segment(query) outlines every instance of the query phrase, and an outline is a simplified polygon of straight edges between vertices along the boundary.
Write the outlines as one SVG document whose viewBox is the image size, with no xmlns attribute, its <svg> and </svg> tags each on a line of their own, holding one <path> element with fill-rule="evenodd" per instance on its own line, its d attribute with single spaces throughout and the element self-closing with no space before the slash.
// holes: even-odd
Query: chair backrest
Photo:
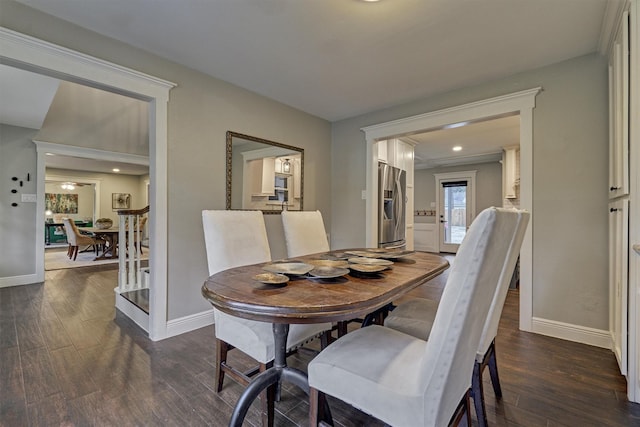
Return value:
<svg viewBox="0 0 640 427">
<path fill-rule="evenodd" d="M 74 222 L 68 218 L 63 218 L 62 221 L 64 225 L 65 230 L 68 244 L 72 246 L 78 246 L 77 240 L 77 236 L 78 232 Z"/>
<path fill-rule="evenodd" d="M 516 229 L 508 249 L 507 257 L 502 269 L 495 294 L 490 307 L 488 316 L 484 326 L 477 354 L 483 357 L 497 334 L 500 319 L 511 280 L 520 251 L 526 230 L 530 217 L 530 213 L 522 210 L 514 210 L 517 214 L 517 220 Z"/>
<path fill-rule="evenodd" d="M 281 215 L 282 219 L 287 249 L 288 257 L 296 257 L 316 253 L 329 251 L 330 247 L 327 238 L 323 220 L 320 211 L 283 211 Z"/>
<path fill-rule="evenodd" d="M 481 335 L 510 246 L 517 227 L 518 215 L 515 211 L 501 210 L 489 208 L 481 212 L 472 223 L 458 251 L 447 280 L 426 347 L 425 355 L 420 367 L 421 371 L 420 377 L 424 382 L 424 419 L 434 420 L 433 425 L 446 425 L 459 402 L 471 385 L 472 371 Z"/>
<path fill-rule="evenodd" d="M 211 275 L 223 270 L 240 266 L 272 261 L 263 215 L 261 211 L 205 210 L 202 212 L 204 233 L 209 273 Z"/>
</svg>

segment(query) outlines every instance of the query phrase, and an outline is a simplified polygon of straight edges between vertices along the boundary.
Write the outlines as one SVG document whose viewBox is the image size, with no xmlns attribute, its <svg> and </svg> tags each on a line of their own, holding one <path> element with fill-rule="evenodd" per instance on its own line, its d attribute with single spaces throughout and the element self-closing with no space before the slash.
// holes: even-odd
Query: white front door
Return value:
<svg viewBox="0 0 640 427">
<path fill-rule="evenodd" d="M 439 252 L 452 253 L 457 253 L 460 244 L 464 238 L 468 228 L 475 215 L 475 171 L 444 174 L 436 174 L 438 207 L 437 214 L 439 241 Z"/>
</svg>

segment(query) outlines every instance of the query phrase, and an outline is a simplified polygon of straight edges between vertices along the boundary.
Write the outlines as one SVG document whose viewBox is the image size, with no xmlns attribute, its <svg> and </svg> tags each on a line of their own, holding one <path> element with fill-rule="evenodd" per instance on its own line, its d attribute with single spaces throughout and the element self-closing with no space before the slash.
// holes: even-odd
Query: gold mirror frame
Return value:
<svg viewBox="0 0 640 427">
<path fill-rule="evenodd" d="M 300 196 L 299 200 L 300 206 L 298 210 L 303 211 L 304 170 L 304 149 L 257 137 L 231 131 L 226 131 L 226 210 L 244 210 L 241 208 L 232 208 L 233 164 L 233 139 L 236 138 L 285 149 L 298 152 L 300 155 Z M 264 214 L 280 214 L 283 210 L 275 210 L 261 209 Z"/>
</svg>

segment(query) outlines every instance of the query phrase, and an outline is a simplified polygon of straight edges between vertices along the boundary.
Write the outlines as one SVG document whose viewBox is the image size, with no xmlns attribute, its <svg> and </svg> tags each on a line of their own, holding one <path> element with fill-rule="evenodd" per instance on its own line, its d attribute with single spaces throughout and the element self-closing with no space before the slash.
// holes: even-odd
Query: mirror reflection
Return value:
<svg viewBox="0 0 640 427">
<path fill-rule="evenodd" d="M 304 150 L 299 148 L 260 138 L 229 131 L 227 131 L 226 145 L 227 149 L 227 182 L 226 209 L 259 209 L 266 213 L 279 213 L 283 210 L 303 210 L 303 178 Z"/>
</svg>

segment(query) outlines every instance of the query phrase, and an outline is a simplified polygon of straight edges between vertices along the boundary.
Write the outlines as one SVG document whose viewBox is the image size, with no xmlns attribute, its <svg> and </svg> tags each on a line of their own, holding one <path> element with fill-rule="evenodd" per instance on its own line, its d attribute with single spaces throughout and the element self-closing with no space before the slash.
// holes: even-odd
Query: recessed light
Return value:
<svg viewBox="0 0 640 427">
<path fill-rule="evenodd" d="M 462 147 L 460 146 L 454 146 L 452 149 L 452 150 L 458 152 L 456 151 L 461 151 L 462 149 Z"/>
<path fill-rule="evenodd" d="M 453 129 L 465 126 L 469 124 L 471 122 L 465 121 L 461 122 L 460 122 L 447 125 L 443 126 L 443 129 Z"/>
<path fill-rule="evenodd" d="M 115 172 L 120 172 L 120 169 L 116 168 L 113 168 L 112 171 Z"/>
<path fill-rule="evenodd" d="M 48 156 L 53 156 L 56 154 L 50 153 L 44 153 Z"/>
</svg>

